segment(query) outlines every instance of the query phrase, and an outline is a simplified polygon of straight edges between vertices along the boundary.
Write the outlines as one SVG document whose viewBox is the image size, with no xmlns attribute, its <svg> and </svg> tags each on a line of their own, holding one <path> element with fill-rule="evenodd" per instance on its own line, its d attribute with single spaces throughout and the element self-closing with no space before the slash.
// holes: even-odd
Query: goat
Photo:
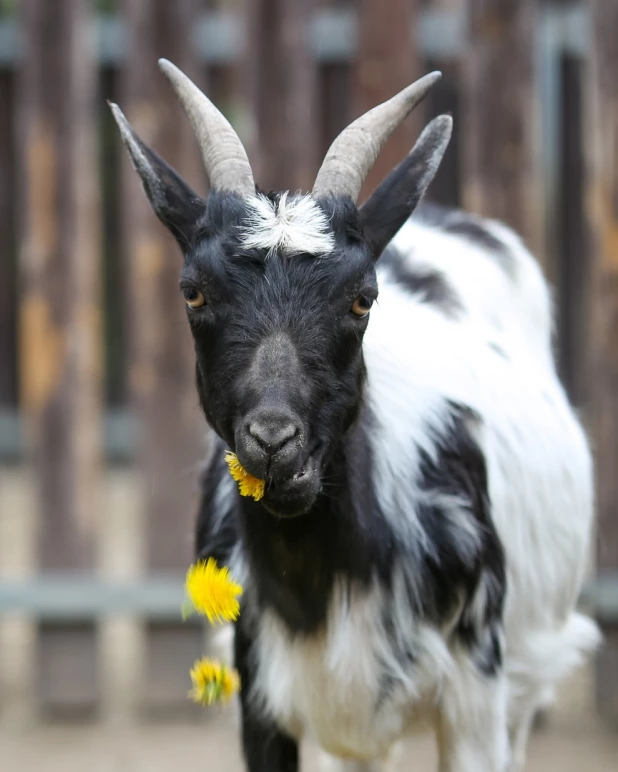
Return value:
<svg viewBox="0 0 618 772">
<path fill-rule="evenodd" d="M 249 772 L 294 772 L 298 767 L 298 742 L 311 735 L 334 763 L 367 765 L 386 758 L 401 738 L 425 723 L 437 731 L 441 772 L 502 772 L 522 768 L 531 721 L 558 681 L 598 645 L 596 624 L 575 610 L 586 564 L 593 510 L 592 462 L 587 440 L 557 378 L 551 350 L 552 322 L 549 293 L 539 267 L 518 237 L 503 224 L 422 204 L 411 219 L 436 171 L 452 134 L 449 115 L 431 120 L 410 152 L 360 208 L 355 205 L 364 179 L 384 142 L 441 76 L 433 72 L 353 122 L 335 139 L 319 171 L 311 194 L 259 191 L 241 142 L 228 122 L 200 90 L 169 61 L 159 62 L 194 126 L 212 189 L 206 200 L 192 191 L 177 173 L 140 140 L 115 104 L 111 109 L 155 213 L 176 238 L 185 258 L 179 279 L 195 344 L 197 389 L 202 410 L 217 439 L 205 470 L 197 529 L 197 554 L 228 565 L 245 587 L 240 617 L 234 628 L 234 657 L 242 682 L 240 701 L 244 755 Z M 224 450 L 232 448 L 249 473 L 268 481 L 260 502 L 240 497 L 224 461 Z"/>
</svg>

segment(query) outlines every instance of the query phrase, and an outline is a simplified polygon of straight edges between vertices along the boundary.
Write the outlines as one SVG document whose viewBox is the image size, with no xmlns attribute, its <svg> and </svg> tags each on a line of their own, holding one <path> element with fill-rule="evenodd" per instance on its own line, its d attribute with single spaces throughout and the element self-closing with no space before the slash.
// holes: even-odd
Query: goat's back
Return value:
<svg viewBox="0 0 618 772">
<path fill-rule="evenodd" d="M 536 358 L 553 368 L 551 347 L 552 329 L 551 300 L 547 285 L 537 262 L 516 233 L 499 222 L 480 218 L 464 212 L 425 205 L 403 227 L 392 242 L 392 248 L 396 250 L 412 272 L 432 270 L 440 273 L 459 301 L 461 315 L 470 323 L 474 322 L 488 328 L 488 332 L 508 348 Z"/>
</svg>

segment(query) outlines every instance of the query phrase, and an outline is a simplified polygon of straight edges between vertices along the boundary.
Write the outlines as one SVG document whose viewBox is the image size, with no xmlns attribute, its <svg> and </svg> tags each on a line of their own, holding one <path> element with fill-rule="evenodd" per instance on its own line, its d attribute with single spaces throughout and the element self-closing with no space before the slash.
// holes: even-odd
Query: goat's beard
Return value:
<svg viewBox="0 0 618 772">
<path fill-rule="evenodd" d="M 268 481 L 261 503 L 267 511 L 274 515 L 281 517 L 295 517 L 308 513 L 313 506 L 321 490 L 322 471 L 321 454 L 317 452 L 308 457 L 301 469 L 290 478 Z"/>
</svg>

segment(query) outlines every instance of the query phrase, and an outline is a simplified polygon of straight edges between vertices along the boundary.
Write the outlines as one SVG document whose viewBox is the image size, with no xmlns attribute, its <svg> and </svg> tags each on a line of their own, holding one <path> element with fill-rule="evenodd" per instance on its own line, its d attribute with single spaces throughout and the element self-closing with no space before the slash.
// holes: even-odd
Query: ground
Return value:
<svg viewBox="0 0 618 772">
<path fill-rule="evenodd" d="M 0 769 L 5 772 L 158 772 L 200 770 L 218 772 L 241 772 L 241 765 L 233 711 L 205 715 L 202 723 L 149 723 L 122 726 L 112 723 L 89 726 L 35 726 L 21 730 L 0 725 Z M 590 674 L 585 671 L 566 686 L 544 725 L 534 732 L 527 772 L 616 772 L 618 768 L 618 733 L 604 726 L 593 711 Z M 397 769 L 427 771 L 435 769 L 435 754 L 430 737 L 410 741 Z M 305 748 L 305 770 L 316 770 L 313 748 Z"/>
</svg>

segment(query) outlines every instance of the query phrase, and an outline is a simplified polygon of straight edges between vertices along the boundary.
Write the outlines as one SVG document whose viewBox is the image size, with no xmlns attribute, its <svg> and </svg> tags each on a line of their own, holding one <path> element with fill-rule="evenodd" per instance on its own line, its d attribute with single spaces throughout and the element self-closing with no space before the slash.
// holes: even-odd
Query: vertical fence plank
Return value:
<svg viewBox="0 0 618 772">
<path fill-rule="evenodd" d="M 538 152 L 538 112 L 535 100 L 534 75 L 534 55 L 536 0 L 468 0 L 468 23 L 470 36 L 463 65 L 463 123 L 461 130 L 463 135 L 464 203 L 466 207 L 480 214 L 501 219 L 516 229 L 536 254 L 541 256 L 541 237 L 542 215 Z"/>
<path fill-rule="evenodd" d="M 618 0 L 590 0 L 593 35 L 588 83 L 588 115 L 586 140 L 588 181 L 587 208 L 591 239 L 591 359 L 590 408 L 596 448 L 598 525 L 597 567 L 600 572 L 618 572 L 618 479 L 616 472 L 618 465 L 618 140 L 618 84 L 616 80 L 618 69 Z M 601 713 L 614 722 L 618 721 L 618 624 L 604 626 L 605 642 L 598 659 L 597 680 L 597 701 Z"/>
<path fill-rule="evenodd" d="M 449 56 L 444 55 L 429 58 L 424 62 L 423 73 L 439 69 L 443 74 L 443 78 L 430 93 L 425 102 L 425 110 L 426 120 L 445 113 L 452 114 L 454 122 L 454 130 L 452 139 L 429 190 L 427 198 L 439 204 L 449 207 L 459 207 L 461 203 L 461 175 L 460 144 L 461 140 L 460 93 L 461 67 L 459 57 L 454 54 Z M 428 11 L 445 14 L 452 13 L 463 19 L 465 0 L 425 0 L 425 7 Z"/>
<path fill-rule="evenodd" d="M 248 144 L 256 182 L 263 189 L 311 190 L 317 169 L 318 127 L 316 90 L 317 86 L 316 67 L 310 47 L 309 31 L 315 5 L 315 0 L 248 0 L 245 5 L 247 30 L 244 75 L 247 86 L 247 99 L 254 124 L 251 129 Z"/>
<path fill-rule="evenodd" d="M 91 571 L 93 566 L 93 550 L 99 494 L 101 343 L 100 335 L 98 197 L 94 122 L 95 66 L 92 58 L 90 4 L 84 0 L 61 0 L 52 4 L 44 0 L 24 0 L 18 5 L 25 51 L 17 91 L 23 184 L 20 259 L 21 297 L 20 318 L 21 402 L 28 429 L 28 449 L 36 471 L 40 510 L 40 566 L 43 571 Z M 79 636 L 72 636 L 58 624 L 40 626 L 39 663 L 43 703 L 51 709 L 83 709 L 94 706 L 96 663 L 95 630 L 91 622 L 81 626 Z M 72 679 L 65 679 L 67 662 L 81 662 Z"/>
<path fill-rule="evenodd" d="M 564 56 L 561 63 L 561 88 L 559 101 L 561 106 L 559 121 L 561 132 L 560 140 L 558 186 L 558 214 L 557 253 L 560 257 L 560 269 L 556 278 L 558 314 L 559 371 L 570 398 L 578 406 L 583 406 L 587 397 L 589 372 L 586 366 L 587 339 L 590 310 L 589 306 L 590 292 L 589 282 L 590 266 L 585 236 L 584 217 L 584 168 L 583 147 L 582 62 L 574 57 Z"/>
<path fill-rule="evenodd" d="M 129 385 L 139 431 L 137 452 L 144 497 L 148 571 L 182 573 L 192 559 L 194 506 L 196 481 L 194 472 L 200 459 L 199 427 L 206 427 L 201 416 L 193 377 L 194 357 L 182 298 L 177 286 L 182 259 L 176 243 L 155 217 L 128 162 L 124 157 L 124 227 L 129 253 L 128 267 Z M 188 42 L 199 4 L 192 0 L 170 3 L 165 0 L 127 0 L 124 5 L 128 27 L 128 56 L 119 89 L 122 107 L 139 134 L 186 177 L 197 191 L 204 188 L 200 157 L 188 122 L 171 88 L 157 66 L 158 57 L 168 57 L 199 84 L 203 80 Z M 187 707 L 189 651 L 199 654 L 201 634 L 194 626 L 168 625 L 148 625 L 145 685 L 145 700 L 150 710 Z"/>
<path fill-rule="evenodd" d="M 420 61 L 414 45 L 412 32 L 418 4 L 417 0 L 362 0 L 359 6 L 359 47 L 356 61 L 353 67 L 353 79 L 352 90 L 354 113 L 352 119 L 389 98 L 420 76 Z M 409 152 L 422 125 L 423 108 L 419 107 L 395 132 L 380 154 L 364 185 L 359 198 L 359 204 L 374 190 L 381 181 Z"/>
<path fill-rule="evenodd" d="M 15 406 L 17 400 L 16 355 L 16 342 L 14 333 L 17 310 L 16 300 L 15 217 L 15 203 L 14 188 L 15 184 L 14 143 L 15 138 L 13 109 L 14 99 L 14 80 L 13 73 L 9 71 L 0 71 L 0 168 L 2 172 L 0 183 L 0 232 L 3 236 L 0 246 L 0 332 L 0 409 Z"/>
</svg>

